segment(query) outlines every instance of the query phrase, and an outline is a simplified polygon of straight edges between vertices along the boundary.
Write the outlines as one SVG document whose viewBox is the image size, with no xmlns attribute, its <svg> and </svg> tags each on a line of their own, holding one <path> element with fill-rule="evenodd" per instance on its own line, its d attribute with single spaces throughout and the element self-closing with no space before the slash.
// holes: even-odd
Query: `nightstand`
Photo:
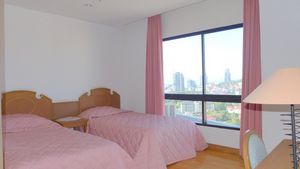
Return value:
<svg viewBox="0 0 300 169">
<path fill-rule="evenodd" d="M 79 130 L 81 126 L 83 128 L 84 132 L 86 132 L 86 128 L 87 122 L 89 120 L 75 116 L 69 116 L 67 117 L 61 118 L 54 120 L 62 126 L 68 128 L 73 128 L 75 130 Z"/>
</svg>

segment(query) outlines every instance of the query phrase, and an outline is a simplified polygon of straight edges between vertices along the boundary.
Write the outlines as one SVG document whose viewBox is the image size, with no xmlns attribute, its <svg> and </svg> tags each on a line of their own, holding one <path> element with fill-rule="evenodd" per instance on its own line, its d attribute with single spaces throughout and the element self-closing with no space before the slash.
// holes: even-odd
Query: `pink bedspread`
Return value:
<svg viewBox="0 0 300 169">
<path fill-rule="evenodd" d="M 45 127 L 41 127 L 21 132 L 12 132 L 4 133 L 4 147 L 5 169 L 128 169 L 132 168 L 133 162 L 131 158 L 121 147 L 114 143 L 104 139 L 75 131 L 57 126 L 49 126 Z"/>
<path fill-rule="evenodd" d="M 134 160 L 137 166 L 137 169 L 166 169 L 166 165 L 182 160 L 191 158 L 196 156 L 196 151 L 204 150 L 207 146 L 207 144 L 198 127 L 190 121 L 184 119 L 173 117 L 166 117 L 141 113 L 129 112 L 118 113 L 97 117 L 90 117 L 88 127 L 88 132 L 94 135 L 100 136 L 115 142 L 119 144 L 122 148 L 126 150 Z"/>
</svg>

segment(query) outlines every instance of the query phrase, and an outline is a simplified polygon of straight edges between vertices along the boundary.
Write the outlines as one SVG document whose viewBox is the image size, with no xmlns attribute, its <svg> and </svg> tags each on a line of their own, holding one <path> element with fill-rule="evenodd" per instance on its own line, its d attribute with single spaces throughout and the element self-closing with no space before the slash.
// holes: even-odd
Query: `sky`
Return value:
<svg viewBox="0 0 300 169">
<path fill-rule="evenodd" d="M 227 68 L 230 69 L 231 75 L 231 79 L 234 80 L 241 79 L 242 75 L 242 47 L 243 32 L 242 28 L 213 33 L 207 34 L 205 36 L 205 51 L 206 73 L 208 77 L 208 82 L 217 82 L 224 81 L 224 73 Z M 190 79 L 194 80 L 199 84 L 202 73 L 201 44 L 201 35 L 172 40 L 166 41 L 163 42 L 164 77 L 166 85 L 173 83 L 173 75 L 175 72 L 179 72 L 183 73 L 185 77 L 185 81 L 190 80 Z"/>
</svg>

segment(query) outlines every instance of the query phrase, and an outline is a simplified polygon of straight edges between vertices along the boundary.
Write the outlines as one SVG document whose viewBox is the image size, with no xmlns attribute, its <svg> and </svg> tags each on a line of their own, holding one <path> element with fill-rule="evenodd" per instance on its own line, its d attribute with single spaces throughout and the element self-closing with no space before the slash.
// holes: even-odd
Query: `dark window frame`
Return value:
<svg viewBox="0 0 300 169">
<path fill-rule="evenodd" d="M 203 35 L 207 34 L 212 33 L 229 30 L 239 28 L 243 28 L 243 24 L 241 22 L 240 24 L 236 24 L 207 30 L 190 33 L 171 37 L 165 38 L 164 37 L 163 41 L 167 41 L 172 40 L 183 38 L 194 36 L 201 35 L 202 47 L 202 90 L 203 88 L 202 94 L 177 94 L 165 93 L 165 99 L 175 100 L 194 101 L 201 101 L 202 105 L 202 123 L 195 123 L 198 125 L 212 127 L 228 129 L 236 130 L 240 130 L 240 128 L 230 127 L 229 126 L 213 125 L 207 123 L 205 109 L 205 102 L 214 102 L 241 103 L 241 95 L 219 95 L 205 94 L 205 63 L 205 42 L 204 44 L 205 36 Z"/>
</svg>

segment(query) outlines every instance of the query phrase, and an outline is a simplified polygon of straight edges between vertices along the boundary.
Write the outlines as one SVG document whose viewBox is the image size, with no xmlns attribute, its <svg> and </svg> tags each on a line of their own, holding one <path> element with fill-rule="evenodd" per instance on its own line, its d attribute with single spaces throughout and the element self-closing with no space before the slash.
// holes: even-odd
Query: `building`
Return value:
<svg viewBox="0 0 300 169">
<path fill-rule="evenodd" d="M 224 76 L 224 82 L 227 83 L 231 81 L 231 73 L 229 68 L 228 67 L 225 71 Z"/>
<path fill-rule="evenodd" d="M 184 75 L 182 73 L 178 72 L 177 72 L 175 73 L 174 74 L 173 79 L 173 83 L 175 92 L 183 92 L 185 90 L 184 81 Z"/>
<path fill-rule="evenodd" d="M 171 116 L 175 116 L 176 110 L 174 102 L 170 101 L 166 101 L 165 104 L 165 111 L 166 115 Z"/>
<path fill-rule="evenodd" d="M 187 90 L 190 91 L 195 91 L 197 87 L 196 81 L 192 80 L 188 80 L 187 83 Z"/>
<path fill-rule="evenodd" d="M 194 102 L 190 101 L 181 101 L 181 112 L 182 112 L 187 115 L 192 115 L 193 112 L 195 112 L 195 106 Z"/>
</svg>

